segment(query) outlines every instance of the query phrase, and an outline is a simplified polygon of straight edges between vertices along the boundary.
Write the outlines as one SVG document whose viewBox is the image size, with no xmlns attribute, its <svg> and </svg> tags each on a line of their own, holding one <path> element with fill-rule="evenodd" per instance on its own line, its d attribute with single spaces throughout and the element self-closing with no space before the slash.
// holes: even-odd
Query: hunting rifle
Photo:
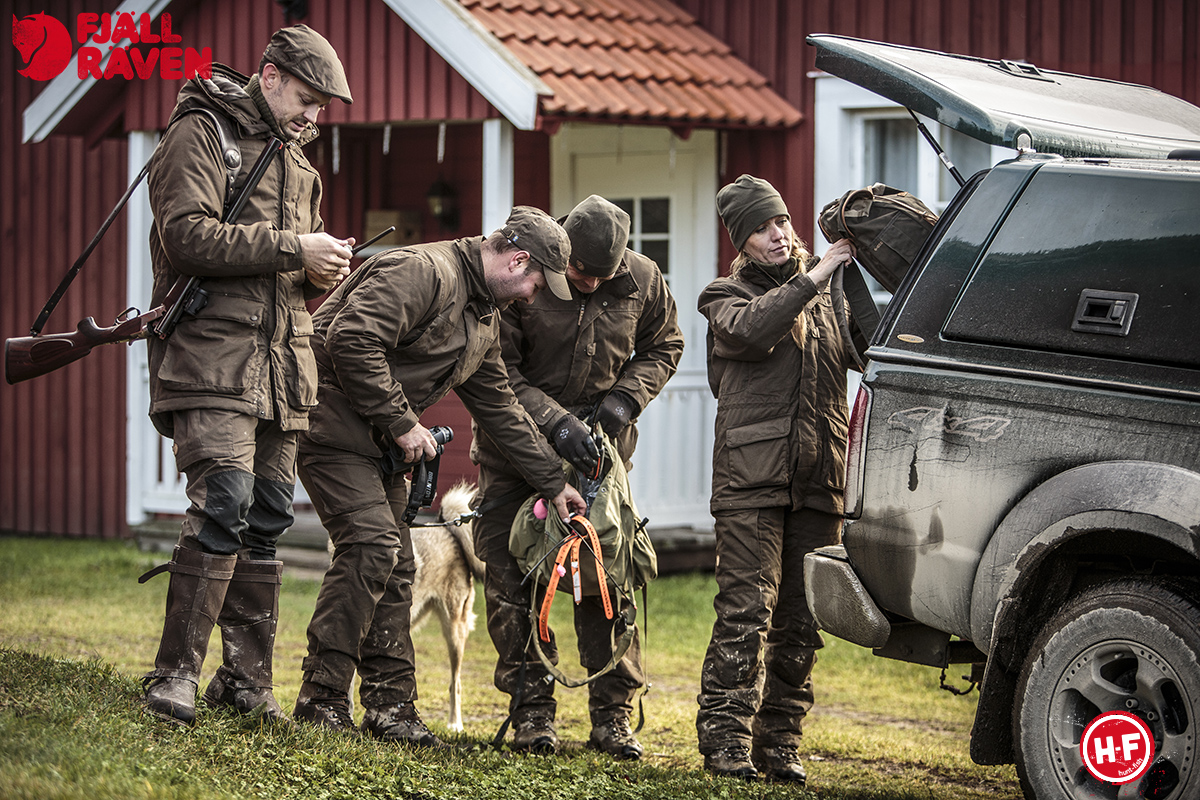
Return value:
<svg viewBox="0 0 1200 800">
<path fill-rule="evenodd" d="M 134 307 L 120 313 L 111 327 L 100 327 L 90 315 L 79 322 L 75 332 L 40 335 L 41 327 L 89 254 L 147 171 L 145 167 L 50 299 L 32 328 L 29 336 L 6 339 L 5 347 L 5 375 L 8 383 L 13 384 L 42 375 L 85 357 L 98 345 L 133 342 L 153 335 L 166 339 L 184 313 L 194 314 L 206 305 L 207 295 L 200 287 L 200 278 L 181 276 L 171 288 L 161 304 L 140 315 Z M 232 221 L 239 215 L 273 158 L 284 146 L 280 140 L 272 137 L 251 170 L 244 186 L 222 215 L 222 222 Z M 353 250 L 355 254 L 392 231 L 393 226 Z"/>
</svg>

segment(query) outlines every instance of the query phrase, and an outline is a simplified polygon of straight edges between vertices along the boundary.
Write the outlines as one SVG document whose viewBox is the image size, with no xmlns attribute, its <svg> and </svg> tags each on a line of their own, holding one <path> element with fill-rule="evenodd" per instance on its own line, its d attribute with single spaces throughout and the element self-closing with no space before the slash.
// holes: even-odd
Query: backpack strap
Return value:
<svg viewBox="0 0 1200 800">
<path fill-rule="evenodd" d="M 208 118 L 212 123 L 218 138 L 219 149 L 221 153 L 222 165 L 226 171 L 225 198 L 223 206 L 227 209 L 234 195 L 234 187 L 242 165 L 242 159 L 232 121 L 225 115 L 216 113 L 209 108 L 192 108 L 182 113 L 176 122 L 187 114 L 196 113 L 201 114 Z"/>
<path fill-rule="evenodd" d="M 535 652 L 544 667 L 555 680 L 569 688 L 576 688 L 589 684 L 614 669 L 620 662 L 629 648 L 636 632 L 637 606 L 630 602 L 625 611 L 615 619 L 613 628 L 610 634 L 610 641 L 612 645 L 612 655 L 604 667 L 584 679 L 571 679 L 551 662 L 542 649 L 538 635 L 530 637 Z M 533 627 L 538 624 L 536 596 L 538 587 L 535 583 L 531 588 L 530 617 Z"/>
<path fill-rule="evenodd" d="M 880 316 L 857 263 L 851 263 L 836 270 L 830 282 L 831 301 L 833 309 L 844 344 L 861 372 L 866 369 L 865 345 L 862 351 L 854 338 L 846 312 L 846 306 L 849 305 L 854 322 L 869 344 L 880 321 Z"/>
<path fill-rule="evenodd" d="M 574 600 L 577 605 L 582 601 L 582 584 L 579 570 L 581 545 L 586 538 L 590 552 L 595 561 L 599 593 L 607 619 L 613 619 L 613 611 L 598 533 L 586 517 L 576 514 L 571 519 L 571 532 L 564 540 L 558 551 L 537 619 L 539 638 L 543 641 L 549 642 L 548 618 L 560 578 L 565 576 L 568 555 L 572 582 Z M 582 532 L 573 526 L 579 524 Z"/>
</svg>

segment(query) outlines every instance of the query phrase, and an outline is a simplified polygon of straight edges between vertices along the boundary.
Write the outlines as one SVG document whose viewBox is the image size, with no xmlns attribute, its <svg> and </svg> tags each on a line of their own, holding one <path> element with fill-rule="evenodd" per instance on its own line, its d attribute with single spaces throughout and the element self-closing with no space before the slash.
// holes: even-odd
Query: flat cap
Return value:
<svg viewBox="0 0 1200 800">
<path fill-rule="evenodd" d="M 353 102 L 343 66 L 334 48 L 321 34 L 304 24 L 281 28 L 273 34 L 263 55 L 263 59 L 299 78 L 316 90 L 341 100 L 348 104 Z"/>
<path fill-rule="evenodd" d="M 751 234 L 758 226 L 775 217 L 789 214 L 786 205 L 778 191 L 767 181 L 747 174 L 742 174 L 732 183 L 726 185 L 718 193 L 716 198 L 718 212 L 736 249 L 741 251 Z"/>
<path fill-rule="evenodd" d="M 566 218 L 563 225 L 570 240 L 572 260 L 581 263 L 583 273 L 593 277 L 608 278 L 614 274 L 620 265 L 627 246 L 630 228 L 630 218 L 627 212 L 598 195 L 591 195 L 579 203 Z"/>
<path fill-rule="evenodd" d="M 504 238 L 521 250 L 528 252 L 532 259 L 542 265 L 547 284 L 554 295 L 562 300 L 570 300 L 572 296 L 569 284 L 565 276 L 571 244 L 564 229 L 551 217 L 539 209 L 528 206 L 515 206 L 501 229 Z"/>
</svg>

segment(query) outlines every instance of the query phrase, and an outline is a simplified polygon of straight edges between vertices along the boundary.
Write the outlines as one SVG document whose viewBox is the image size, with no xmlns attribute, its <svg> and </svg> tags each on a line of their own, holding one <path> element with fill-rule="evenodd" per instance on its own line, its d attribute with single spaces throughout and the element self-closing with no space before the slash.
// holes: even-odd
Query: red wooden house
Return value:
<svg viewBox="0 0 1200 800">
<path fill-rule="evenodd" d="M 157 26 L 167 14 L 180 47 L 210 48 L 213 59 L 251 73 L 273 29 L 300 20 L 323 32 L 342 55 L 356 103 L 331 105 L 309 154 L 325 181 L 323 216 L 330 231 L 363 239 L 385 224 L 398 223 L 403 240 L 429 240 L 491 232 L 515 203 L 533 204 L 558 215 L 592 192 L 626 203 L 635 213 L 634 247 L 658 259 L 679 302 L 688 348 L 679 374 L 645 414 L 634 482 L 642 510 L 658 525 L 706 527 L 712 407 L 704 376 L 703 325 L 694 309 L 695 294 L 734 256 L 715 213 L 716 188 L 745 171 L 770 179 L 784 194 L 799 228 L 811 242 L 815 208 L 851 187 L 881 180 L 912 190 L 936 208 L 951 191 L 902 109 L 814 70 L 808 32 L 838 33 L 1144 83 L 1200 104 L 1200 6 L 1192 0 L 393 0 L 279 2 L 226 0 L 46 0 L 9 0 L 12 21 L 43 12 L 74 33 L 79 15 L 137 11 Z M 140 168 L 165 124 L 181 81 L 156 75 L 80 80 L 72 63 L 53 81 L 25 78 L 22 54 L 13 46 L 0 70 L 0 335 L 24 336 L 46 299 Z M 103 348 L 52 375 L 0 388 L 0 531 L 118 538 L 150 514 L 180 512 L 184 506 L 171 461 L 145 419 L 144 346 Z M 45 329 L 60 332 L 90 314 L 103 324 L 149 297 L 148 208 L 139 193 L 98 248 Z M 428 415 L 426 424 L 451 424 L 458 433 L 442 473 L 473 474 L 466 456 L 468 422 L 460 406 L 448 401 Z M 986 165 L 1008 155 L 938 131 L 960 168 Z M 432 200 L 454 203 L 453 212 L 434 216 Z"/>
</svg>

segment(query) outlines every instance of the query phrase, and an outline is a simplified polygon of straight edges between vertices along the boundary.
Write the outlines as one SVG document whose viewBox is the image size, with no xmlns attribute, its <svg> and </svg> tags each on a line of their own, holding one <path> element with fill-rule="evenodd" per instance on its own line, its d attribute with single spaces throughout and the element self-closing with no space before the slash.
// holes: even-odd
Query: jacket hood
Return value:
<svg viewBox="0 0 1200 800">
<path fill-rule="evenodd" d="M 247 138 L 271 133 L 271 125 L 264 118 L 246 88 L 251 78 L 223 64 L 213 63 L 211 78 L 197 77 L 186 82 L 180 92 L 176 106 L 168 122 L 168 127 L 182 115 L 196 108 L 206 108 L 222 113 L 236 123 Z M 308 128 L 294 143 L 302 147 L 319 137 L 319 130 L 311 123 Z"/>
</svg>

